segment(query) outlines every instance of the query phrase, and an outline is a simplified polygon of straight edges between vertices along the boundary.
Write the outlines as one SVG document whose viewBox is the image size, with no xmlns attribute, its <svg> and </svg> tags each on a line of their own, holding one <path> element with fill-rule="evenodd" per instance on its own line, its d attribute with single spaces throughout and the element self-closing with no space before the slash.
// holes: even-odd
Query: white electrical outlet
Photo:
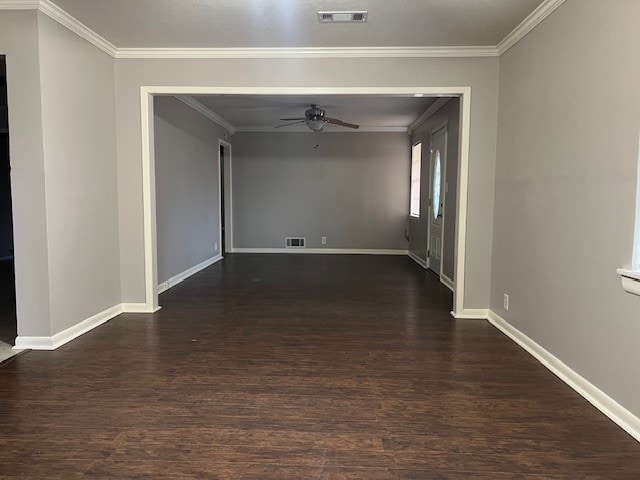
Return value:
<svg viewBox="0 0 640 480">
<path fill-rule="evenodd" d="M 505 293 L 504 295 L 504 299 L 503 303 L 504 305 L 504 309 L 508 311 L 509 309 L 509 295 Z"/>
<path fill-rule="evenodd" d="M 321 241 L 322 245 L 326 245 L 327 242 L 327 238 L 323 236 L 321 239 Z"/>
<path fill-rule="evenodd" d="M 218 244 L 216 241 L 214 244 L 214 251 L 218 251 Z"/>
</svg>

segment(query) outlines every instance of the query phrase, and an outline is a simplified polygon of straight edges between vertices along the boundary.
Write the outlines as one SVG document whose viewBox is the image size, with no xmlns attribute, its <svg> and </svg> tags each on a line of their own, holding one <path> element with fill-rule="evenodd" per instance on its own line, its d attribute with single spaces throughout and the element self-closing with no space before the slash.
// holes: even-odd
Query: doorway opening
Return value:
<svg viewBox="0 0 640 480">
<path fill-rule="evenodd" d="M 220 196 L 220 229 L 221 247 L 220 251 L 221 255 L 228 253 L 233 251 L 232 205 L 232 145 L 225 140 L 219 139 L 218 143 L 219 157 L 218 155 L 219 174 Z"/>
<path fill-rule="evenodd" d="M 452 314 L 457 317 L 464 316 L 464 284 L 465 276 L 467 203 L 471 89 L 467 87 L 388 87 L 374 88 L 350 87 L 330 88 L 298 87 L 179 87 L 175 86 L 159 87 L 142 86 L 140 102 L 142 125 L 142 159 L 144 218 L 145 311 L 152 312 L 158 309 L 158 275 L 157 260 L 158 246 L 156 240 L 156 153 L 154 149 L 154 102 L 156 98 L 169 96 L 214 97 L 243 96 L 338 96 L 381 97 L 436 98 L 441 105 L 452 99 L 458 100 L 455 104 L 459 110 L 459 136 L 459 163 L 452 190 L 456 198 L 456 214 L 453 218 L 456 224 L 451 234 L 453 240 L 454 284 Z M 228 216 L 225 220 L 225 248 L 240 251 L 233 241 L 229 242 L 229 235 L 232 230 Z M 407 212 L 409 198 L 407 193 Z"/>
<path fill-rule="evenodd" d="M 12 214 L 11 179 L 7 90 L 6 59 L 0 55 L 0 359 L 9 356 L 10 347 L 14 345 L 17 332 L 14 255 Z M 4 350 L 8 350 L 7 355 L 2 356 Z"/>
</svg>

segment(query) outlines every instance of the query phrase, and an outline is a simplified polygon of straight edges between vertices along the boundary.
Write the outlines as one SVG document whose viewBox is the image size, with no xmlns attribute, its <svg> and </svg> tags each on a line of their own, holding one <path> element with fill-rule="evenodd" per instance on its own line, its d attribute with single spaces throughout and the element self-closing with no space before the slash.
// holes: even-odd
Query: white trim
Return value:
<svg viewBox="0 0 640 480">
<path fill-rule="evenodd" d="M 108 41 L 49 0 L 0 0 L 0 10 L 36 10 L 46 15 L 110 56 L 116 58 L 117 47 Z"/>
<path fill-rule="evenodd" d="M 535 358 L 554 374 L 624 430 L 640 442 L 640 419 L 582 376 L 568 366 L 555 356 L 493 311 L 489 311 L 488 321 Z"/>
<path fill-rule="evenodd" d="M 0 0 L 0 10 L 37 10 L 39 7 L 39 0 Z"/>
<path fill-rule="evenodd" d="M 621 280 L 623 289 L 627 292 L 636 295 L 640 295 L 640 271 L 631 270 L 623 269 L 617 269 L 617 273 L 621 276 Z"/>
<path fill-rule="evenodd" d="M 122 306 L 123 313 L 154 313 L 159 310 L 161 310 L 159 306 L 151 310 L 147 306 L 147 304 L 143 303 L 123 303 Z"/>
<path fill-rule="evenodd" d="M 408 255 L 408 251 L 400 249 L 348 249 L 326 248 L 234 248 L 232 253 L 274 254 L 336 254 L 359 255 Z"/>
<path fill-rule="evenodd" d="M 226 176 L 228 175 L 229 184 L 227 189 L 225 187 L 225 196 L 228 196 L 228 202 L 226 197 L 225 200 L 225 209 L 228 205 L 229 216 L 226 216 L 226 212 L 222 212 L 222 215 L 225 215 L 225 235 L 228 231 L 228 245 L 226 245 L 227 251 L 231 252 L 233 249 L 233 195 L 232 182 L 233 178 L 232 173 L 232 167 L 233 151 L 232 144 L 225 140 L 219 139 L 218 142 L 218 160 L 220 164 L 220 147 L 225 146 L 228 150 L 229 168 L 224 170 Z M 220 251 L 220 255 L 224 255 L 225 252 Z M 222 236 L 221 224 L 220 226 L 220 232 Z M 225 237 L 225 244 L 227 239 Z M 221 240 L 220 247 L 222 244 Z"/>
<path fill-rule="evenodd" d="M 49 337 L 44 336 L 18 336 L 15 341 L 14 349 L 19 350 L 23 349 L 46 350 L 53 350 L 59 347 L 104 323 L 113 318 L 123 313 L 122 305 L 118 304 L 86 319 L 77 324 Z"/>
<path fill-rule="evenodd" d="M 443 273 L 441 271 L 440 280 L 442 284 L 443 284 L 453 292 L 455 291 L 455 286 L 453 280 L 452 280 L 447 276 Z"/>
<path fill-rule="evenodd" d="M 114 58 L 123 59 L 166 58 L 209 59 L 236 58 L 274 58 L 278 59 L 287 58 L 395 58 L 402 57 L 409 58 L 474 57 L 497 57 L 497 50 L 495 46 L 444 46 L 440 47 L 338 47 L 332 48 L 318 47 L 300 48 L 296 47 L 288 48 L 118 48 Z"/>
<path fill-rule="evenodd" d="M 427 264 L 426 260 L 423 259 L 413 252 L 409 250 L 407 254 L 409 258 L 413 260 L 424 269 L 427 269 Z"/>
<path fill-rule="evenodd" d="M 345 47 L 327 48 L 323 47 L 303 48 L 119 48 L 92 30 L 49 0 L 0 0 L 0 10 L 37 10 L 45 14 L 98 48 L 116 59 L 175 58 L 205 59 L 236 58 L 394 58 L 402 57 L 415 58 L 497 57 L 504 53 L 562 4 L 565 0 L 546 0 L 529 15 L 496 46 L 433 46 L 411 47 Z"/>
<path fill-rule="evenodd" d="M 335 127 L 325 127 L 322 132 L 322 134 L 333 133 L 356 133 L 379 132 L 384 132 L 407 133 L 407 127 L 389 126 L 361 126 L 357 129 Z M 235 127 L 235 132 L 269 133 L 281 133 L 285 132 L 296 133 L 317 133 L 310 130 L 306 125 L 301 124 L 280 128 L 274 131 L 274 126 L 241 126 Z"/>
<path fill-rule="evenodd" d="M 221 116 L 200 102 L 189 96 L 175 96 L 175 98 L 203 115 L 214 123 L 227 130 L 232 135 L 236 132 L 236 128 Z"/>
<path fill-rule="evenodd" d="M 467 232 L 468 188 L 468 173 L 470 142 L 471 88 L 460 96 L 460 114 L 459 159 L 457 185 L 456 218 L 455 241 L 454 270 L 455 286 L 453 312 L 460 313 L 464 312 L 466 245 Z"/>
<path fill-rule="evenodd" d="M 513 46 L 528 33 L 544 20 L 561 5 L 563 4 L 565 0 L 546 0 L 542 3 L 505 37 L 496 47 L 497 56 L 501 56 Z"/>
<path fill-rule="evenodd" d="M 162 293 L 166 291 L 190 277 L 219 261 L 223 258 L 220 254 L 218 254 L 206 260 L 174 276 L 159 284 L 157 288 L 158 294 Z"/>
<path fill-rule="evenodd" d="M 434 103 L 415 119 L 407 128 L 407 132 L 411 135 L 424 123 L 432 116 L 452 99 L 452 97 L 443 97 L 437 99 Z"/>
<path fill-rule="evenodd" d="M 458 171 L 458 198 L 456 219 L 457 223 L 455 245 L 455 286 L 453 312 L 462 312 L 464 303 L 465 256 L 469 147 L 470 123 L 471 88 L 462 86 L 444 87 L 214 87 L 180 86 L 142 86 L 140 90 L 141 94 L 141 131 L 142 145 L 141 156 L 143 179 L 144 225 L 145 299 L 149 312 L 158 307 L 157 282 L 157 255 L 155 199 L 155 181 L 153 139 L 153 95 L 205 95 L 209 94 L 230 95 L 392 95 L 459 96 L 461 112 L 460 121 L 460 163 Z M 400 254 L 407 254 L 407 250 L 399 250 Z M 310 249 L 306 249 L 301 252 L 311 253 Z M 330 249 L 320 249 L 324 254 Z"/>
<path fill-rule="evenodd" d="M 145 295 L 146 311 L 156 311 L 158 307 L 157 276 L 157 246 L 155 172 L 155 161 L 150 160 L 155 158 L 154 143 L 154 104 L 152 95 L 141 87 L 141 127 L 142 149 L 143 211 L 145 275 Z"/>
<path fill-rule="evenodd" d="M 453 312 L 455 311 L 450 312 L 453 317 L 457 319 L 480 319 L 484 320 L 488 319 L 489 311 L 488 309 L 464 309 L 459 313 Z"/>
</svg>

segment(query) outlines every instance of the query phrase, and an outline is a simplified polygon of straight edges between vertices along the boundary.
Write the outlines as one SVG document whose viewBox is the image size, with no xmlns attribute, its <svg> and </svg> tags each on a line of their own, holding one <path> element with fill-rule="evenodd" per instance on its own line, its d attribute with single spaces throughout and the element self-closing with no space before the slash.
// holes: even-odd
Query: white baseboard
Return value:
<svg viewBox="0 0 640 480">
<path fill-rule="evenodd" d="M 25 349 L 44 350 L 53 350 L 59 347 L 104 323 L 122 313 L 122 305 L 118 304 L 91 317 L 50 337 L 42 336 L 18 336 L 16 339 L 14 349 L 19 350 Z"/>
<path fill-rule="evenodd" d="M 220 254 L 218 254 L 170 278 L 165 281 L 160 283 L 157 288 L 158 290 L 158 294 L 162 293 L 202 270 L 219 261 L 223 258 Z"/>
<path fill-rule="evenodd" d="M 485 320 L 488 319 L 489 311 L 488 309 L 463 309 L 462 313 L 458 314 L 454 312 L 450 312 L 453 317 L 457 319 L 481 319 Z"/>
<path fill-rule="evenodd" d="M 146 303 L 122 303 L 122 313 L 153 313 L 161 309 L 160 305 L 154 309 L 149 309 Z"/>
<path fill-rule="evenodd" d="M 419 265 L 423 268 L 427 270 L 427 263 L 425 259 L 423 259 L 414 253 L 410 251 L 408 251 L 407 255 Z"/>
<path fill-rule="evenodd" d="M 524 349 L 558 377 L 624 430 L 640 442 L 640 419 L 586 379 L 573 370 L 559 359 L 509 323 L 493 311 L 488 311 L 488 321 Z"/>
<path fill-rule="evenodd" d="M 443 284 L 447 287 L 448 287 L 453 293 L 455 288 L 453 280 L 452 280 L 442 273 L 440 276 L 440 280 L 442 284 Z"/>
<path fill-rule="evenodd" d="M 230 253 L 247 253 L 270 254 L 332 254 L 385 255 L 408 255 L 408 250 L 384 249 L 346 249 L 324 248 L 234 248 Z"/>
</svg>

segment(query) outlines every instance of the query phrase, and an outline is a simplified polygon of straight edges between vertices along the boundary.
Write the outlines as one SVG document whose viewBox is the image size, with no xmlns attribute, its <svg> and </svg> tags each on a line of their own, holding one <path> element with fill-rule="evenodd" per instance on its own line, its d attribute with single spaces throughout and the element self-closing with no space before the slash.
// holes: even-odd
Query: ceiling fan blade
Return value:
<svg viewBox="0 0 640 480">
<path fill-rule="evenodd" d="M 285 124 L 274 127 L 274 129 L 276 129 L 292 125 L 296 124 L 303 123 L 307 120 L 305 119 L 303 120 L 301 120 Z"/>
<path fill-rule="evenodd" d="M 282 118 L 279 120 L 284 121 L 291 121 L 306 120 L 306 117 L 297 117 L 295 118 Z"/>
<path fill-rule="evenodd" d="M 359 125 L 349 123 L 333 118 L 324 118 L 325 122 L 336 125 L 354 129 L 358 129 Z"/>
</svg>

